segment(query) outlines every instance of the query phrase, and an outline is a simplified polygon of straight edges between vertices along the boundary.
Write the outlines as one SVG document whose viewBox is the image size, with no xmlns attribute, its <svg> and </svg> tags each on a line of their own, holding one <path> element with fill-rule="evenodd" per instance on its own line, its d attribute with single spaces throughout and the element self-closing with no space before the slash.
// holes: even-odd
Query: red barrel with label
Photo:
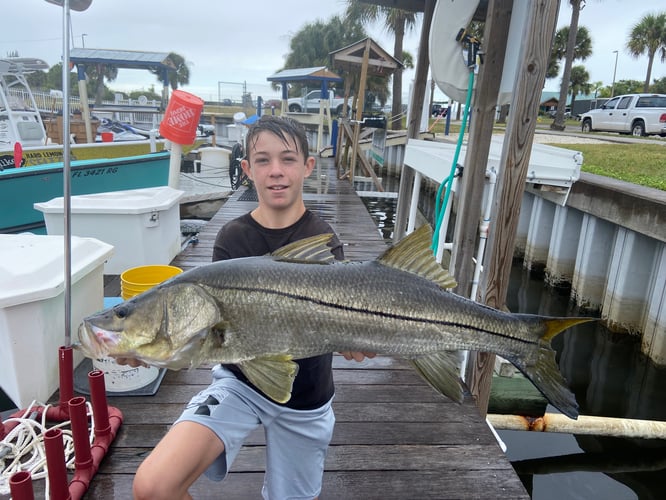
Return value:
<svg viewBox="0 0 666 500">
<path fill-rule="evenodd" d="M 195 95 L 179 90 L 174 90 L 171 98 L 169 102 L 159 129 L 160 134 L 167 139 L 177 144 L 186 145 L 193 144 L 195 139 L 201 113 L 204 105 L 204 101 Z"/>
</svg>

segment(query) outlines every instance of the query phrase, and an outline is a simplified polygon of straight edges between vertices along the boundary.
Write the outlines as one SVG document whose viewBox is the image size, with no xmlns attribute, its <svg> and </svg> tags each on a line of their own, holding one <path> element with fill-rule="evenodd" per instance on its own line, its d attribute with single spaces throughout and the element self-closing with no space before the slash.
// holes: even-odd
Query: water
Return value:
<svg viewBox="0 0 666 500">
<path fill-rule="evenodd" d="M 665 497 L 666 483 L 666 441 L 632 439 L 518 431 L 498 431 L 507 446 L 507 455 L 533 500 L 557 500 L 660 499 Z M 603 416 L 666 421 L 666 369 L 659 368 L 640 353 L 640 339 L 622 334 L 613 334 L 600 324 L 592 323 L 571 328 L 553 340 L 560 368 L 575 394 L 582 414 Z M 506 301 L 510 311 L 560 316 L 581 314 L 569 301 L 569 293 L 545 287 L 542 277 L 532 275 L 518 262 L 514 262 Z M 395 214 L 396 200 L 388 198 L 364 198 L 364 202 L 387 241 L 392 237 Z"/>
</svg>

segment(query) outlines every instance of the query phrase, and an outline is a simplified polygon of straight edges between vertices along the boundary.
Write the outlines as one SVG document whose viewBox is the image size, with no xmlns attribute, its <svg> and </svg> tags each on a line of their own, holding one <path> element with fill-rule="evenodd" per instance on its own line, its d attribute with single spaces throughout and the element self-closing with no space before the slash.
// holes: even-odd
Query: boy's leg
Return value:
<svg viewBox="0 0 666 500">
<path fill-rule="evenodd" d="M 141 465 L 136 474 L 133 487 L 134 498 L 138 500 L 146 498 L 155 499 L 173 499 L 190 498 L 187 491 L 190 486 L 224 450 L 223 443 L 214 432 L 205 426 L 193 422 L 183 421 L 173 426 Z"/>
<path fill-rule="evenodd" d="M 271 423 L 264 422 L 267 446 L 267 456 L 266 473 L 262 493 L 264 499 L 310 499 L 318 497 L 321 489 L 326 453 L 332 437 L 335 420 L 330 401 L 320 408 L 308 411 L 285 409 Z"/>
<path fill-rule="evenodd" d="M 216 366 L 213 370 L 214 382 L 191 399 L 186 408 L 174 425 L 138 469 L 134 483 L 134 494 L 137 499 L 188 498 L 187 489 L 204 471 L 210 479 L 217 481 L 223 479 L 247 436 L 261 424 L 256 410 L 244 393 L 255 394 L 252 390 L 239 381 L 226 369 Z"/>
</svg>

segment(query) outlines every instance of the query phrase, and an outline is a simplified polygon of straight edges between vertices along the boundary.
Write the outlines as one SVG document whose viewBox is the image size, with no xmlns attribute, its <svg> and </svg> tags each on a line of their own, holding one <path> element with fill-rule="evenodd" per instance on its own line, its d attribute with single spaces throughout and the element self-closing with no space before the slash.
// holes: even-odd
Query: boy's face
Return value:
<svg viewBox="0 0 666 500">
<path fill-rule="evenodd" d="M 243 160 L 241 164 L 245 172 L 255 185 L 260 204 L 269 209 L 280 210 L 288 209 L 301 202 L 304 179 L 310 175 L 315 165 L 315 160 L 312 156 L 306 158 L 305 153 L 298 150 L 296 142 L 291 137 L 287 143 L 277 136 L 270 132 L 265 131 L 259 133 L 254 144 L 248 144 L 248 160 Z"/>
</svg>

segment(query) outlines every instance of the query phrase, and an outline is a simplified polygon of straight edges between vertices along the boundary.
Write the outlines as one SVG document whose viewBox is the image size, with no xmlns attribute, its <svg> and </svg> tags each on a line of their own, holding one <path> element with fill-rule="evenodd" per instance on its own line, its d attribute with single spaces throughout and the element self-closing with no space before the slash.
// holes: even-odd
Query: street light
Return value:
<svg viewBox="0 0 666 500">
<path fill-rule="evenodd" d="M 617 66 L 618 58 L 618 50 L 612 51 L 615 55 L 615 60 L 613 76 L 611 91 L 611 99 L 614 95 L 614 90 L 616 75 Z"/>
<path fill-rule="evenodd" d="M 88 36 L 86 33 L 82 33 L 84 34 L 81 34 L 82 46 L 82 48 L 85 48 L 85 37 Z"/>
</svg>

